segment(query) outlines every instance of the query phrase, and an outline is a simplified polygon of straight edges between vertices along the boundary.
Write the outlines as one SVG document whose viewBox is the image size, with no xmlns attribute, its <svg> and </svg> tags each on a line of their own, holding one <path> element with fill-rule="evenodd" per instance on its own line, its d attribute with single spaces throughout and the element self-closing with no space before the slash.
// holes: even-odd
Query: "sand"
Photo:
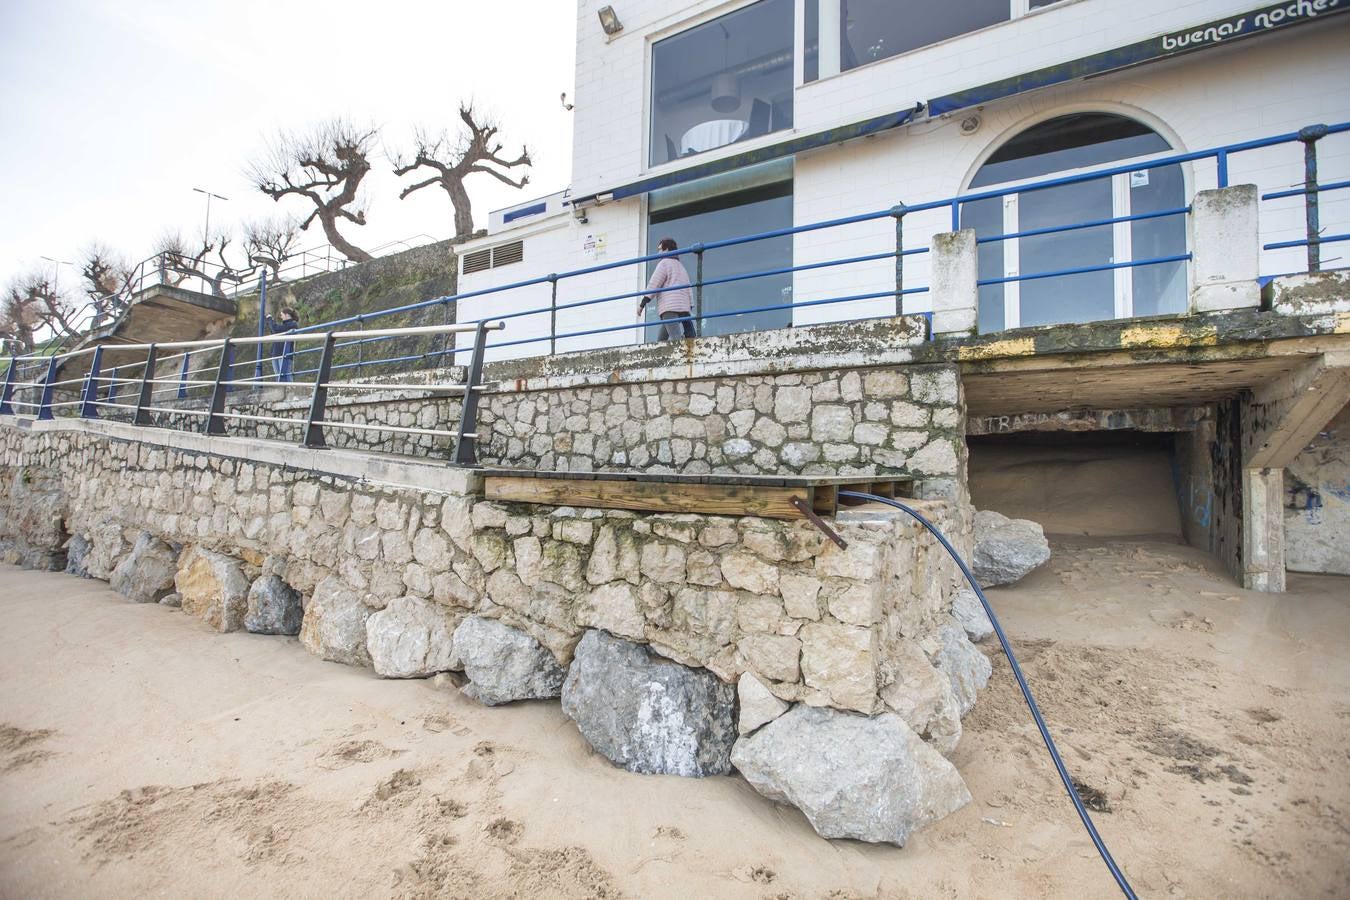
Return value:
<svg viewBox="0 0 1350 900">
<path fill-rule="evenodd" d="M 975 800 L 899 848 L 821 840 L 794 809 L 773 806 L 736 778 L 685 779 L 628 774 L 593 754 L 554 702 L 483 709 L 443 682 L 379 680 L 372 673 L 316 660 L 290 638 L 215 634 L 177 610 L 127 602 L 96 581 L 4 568 L 0 584 L 0 894 L 6 897 L 167 896 L 222 897 L 904 897 L 1111 896 L 1114 888 L 1062 793 L 999 653 L 990 688 L 966 722 L 967 733 L 954 756 Z M 1165 542 L 1057 539 L 1054 560 L 1018 585 L 992 592 L 1067 761 L 1093 803 L 1100 829 L 1142 896 L 1344 896 L 1350 892 L 1350 664 L 1343 650 L 1350 633 L 1350 578 L 1293 576 L 1289 595 L 1266 596 L 1238 591 L 1204 554 Z"/>
</svg>

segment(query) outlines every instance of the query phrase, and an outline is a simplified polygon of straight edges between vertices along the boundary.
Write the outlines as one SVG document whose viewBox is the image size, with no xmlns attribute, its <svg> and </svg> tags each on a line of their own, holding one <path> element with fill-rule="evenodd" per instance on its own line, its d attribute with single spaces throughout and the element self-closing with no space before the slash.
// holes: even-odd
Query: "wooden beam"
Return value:
<svg viewBox="0 0 1350 900">
<path fill-rule="evenodd" d="M 487 475 L 484 479 L 484 497 L 489 500 L 617 509 L 648 512 L 693 513 L 764 517 L 782 519 L 801 519 L 803 514 L 790 503 L 793 496 L 800 497 L 814 506 L 817 488 L 813 486 L 781 487 L 722 484 L 672 483 L 649 481 L 584 480 L 540 477 L 519 477 Z"/>
<path fill-rule="evenodd" d="M 1244 421 L 1244 467 L 1252 469 L 1281 468 L 1288 466 L 1317 434 L 1350 400 L 1350 350 L 1320 355 L 1295 371 L 1255 391 L 1246 410 L 1248 421 Z"/>
</svg>

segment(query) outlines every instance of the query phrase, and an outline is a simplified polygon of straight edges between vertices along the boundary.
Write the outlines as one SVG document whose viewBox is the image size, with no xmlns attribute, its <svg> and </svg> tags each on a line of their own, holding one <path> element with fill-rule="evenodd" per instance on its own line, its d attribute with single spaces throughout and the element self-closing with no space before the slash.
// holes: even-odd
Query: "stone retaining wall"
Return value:
<svg viewBox="0 0 1350 900">
<path fill-rule="evenodd" d="M 478 420 L 479 458 L 482 464 L 567 471 L 627 471 L 766 474 L 886 474 L 918 478 L 923 496 L 964 497 L 964 405 L 957 367 L 950 364 L 917 365 L 907 362 L 915 336 L 909 320 L 900 319 L 776 332 L 699 339 L 688 343 L 692 359 L 681 360 L 679 347 L 646 345 L 560 355 L 544 361 L 514 360 L 488 364 Z M 455 431 L 460 418 L 460 399 L 395 392 L 332 391 L 329 395 L 330 420 Z M 334 446 L 443 458 L 453 445 L 447 437 L 329 428 L 326 439 Z M 302 419 L 308 411 L 309 391 L 270 389 L 231 396 L 231 412 Z M 233 419 L 230 433 L 298 441 L 301 426 Z M 463 366 L 387 379 L 405 385 L 463 382 Z M 162 419 L 172 427 L 200 431 L 202 418 L 185 414 Z M 846 339 L 867 350 L 865 366 L 834 345 Z"/>
</svg>

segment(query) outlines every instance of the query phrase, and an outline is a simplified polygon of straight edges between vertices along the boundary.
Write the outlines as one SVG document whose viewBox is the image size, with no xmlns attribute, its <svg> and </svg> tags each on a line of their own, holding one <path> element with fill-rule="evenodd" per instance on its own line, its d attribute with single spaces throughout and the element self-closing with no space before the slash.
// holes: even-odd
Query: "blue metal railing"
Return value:
<svg viewBox="0 0 1350 900">
<path fill-rule="evenodd" d="M 953 229 L 959 229 L 964 204 L 1094 181 L 1191 162 L 1214 160 L 1217 186 L 1227 187 L 1234 156 L 1297 142 L 1304 146 L 1304 172 L 1296 187 L 1281 185 L 1260 195 L 1263 202 L 1303 197 L 1305 210 L 1303 238 L 1269 241 L 1262 246 L 1267 252 L 1307 247 L 1309 272 L 1321 268 L 1321 246 L 1350 239 L 1350 233 L 1322 234 L 1318 205 L 1321 194 L 1350 188 L 1350 181 L 1318 182 L 1317 144 L 1326 137 L 1350 131 L 1350 123 L 1311 126 L 1292 132 L 1207 149 L 1167 155 L 1020 184 L 984 190 L 692 245 L 678 250 L 641 255 L 355 315 L 300 328 L 297 333 L 327 332 L 354 324 L 360 330 L 383 318 L 410 315 L 440 307 L 448 320 L 452 302 L 462 323 L 548 316 L 548 332 L 491 344 L 495 349 L 547 344 L 547 351 L 555 351 L 559 341 L 632 331 L 637 334 L 670 323 L 701 323 L 756 314 L 892 299 L 895 305 L 880 315 L 905 314 L 905 298 L 929 291 L 927 285 L 905 284 L 904 260 L 928 253 L 930 247 L 904 247 L 904 224 L 920 214 L 950 209 Z M 570 330 L 558 329 L 558 313 L 595 308 L 644 296 L 643 289 L 626 290 L 559 302 L 559 283 L 681 256 L 694 256 L 696 275 L 684 286 L 694 297 L 693 312 L 678 319 L 601 324 L 592 322 Z M 888 220 L 895 224 L 891 249 L 708 278 L 703 276 L 706 253 L 779 238 Z M 703 289 L 801 273 L 877 263 L 894 259 L 894 281 L 868 291 L 867 286 L 839 295 L 713 312 L 702 309 Z M 429 350 L 398 345 L 392 352 L 380 352 L 398 337 L 378 336 L 339 341 L 334 349 L 347 351 L 356 358 L 331 363 L 332 371 L 359 371 L 374 366 L 401 366 L 428 360 L 453 361 L 470 348 L 443 346 Z M 1162 210 L 1075 222 L 977 237 L 980 245 L 1142 221 L 1185 216 L 1191 212 L 1191 205 L 1178 205 Z M 978 285 L 993 285 L 1185 262 L 1191 253 L 1172 254 L 978 280 Z M 549 304 L 520 309 L 495 309 L 481 318 L 464 318 L 466 300 L 498 297 L 548 286 Z M 294 375 L 314 374 L 319 347 L 295 350 Z M 193 375 L 215 369 L 213 364 L 193 370 L 184 361 L 179 384 L 164 390 L 185 396 Z M 23 381 L 36 377 L 21 370 L 10 373 Z"/>
</svg>

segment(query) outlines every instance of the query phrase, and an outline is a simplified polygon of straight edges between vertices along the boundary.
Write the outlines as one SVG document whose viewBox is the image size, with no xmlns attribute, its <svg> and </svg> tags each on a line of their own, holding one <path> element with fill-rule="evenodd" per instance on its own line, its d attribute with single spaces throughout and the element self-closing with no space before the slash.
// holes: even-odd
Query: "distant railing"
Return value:
<svg viewBox="0 0 1350 900">
<path fill-rule="evenodd" d="M 326 448 L 325 429 L 423 435 L 454 442 L 453 462 L 462 465 L 476 465 L 476 425 L 487 333 L 502 329 L 505 324 L 483 321 L 475 323 L 380 329 L 295 333 L 278 336 L 233 338 L 141 344 L 101 345 L 49 356 L 14 356 L 8 362 L 0 398 L 0 415 L 14 415 L 22 410 L 40 420 L 53 420 L 58 413 L 93 419 L 117 413 L 136 426 L 156 426 L 158 416 L 192 416 L 201 420 L 204 434 L 227 435 L 229 422 L 250 422 L 299 428 L 303 447 Z M 333 353 L 341 341 L 448 334 L 473 333 L 472 356 L 463 382 L 404 385 L 392 383 L 363 383 L 334 379 Z M 459 427 L 455 430 L 329 420 L 328 392 L 355 390 L 458 396 L 462 397 Z M 226 409 L 226 395 L 234 390 L 265 387 L 310 392 L 309 412 L 304 418 L 246 413 Z M 276 349 L 279 362 L 271 376 L 234 378 L 234 370 L 245 362 L 236 359 L 236 347 L 254 347 L 261 361 L 268 349 Z M 289 364 L 294 342 L 317 343 L 320 356 L 310 381 L 295 381 Z M 195 389 L 210 389 L 196 396 L 206 402 L 199 409 L 187 402 L 161 406 L 158 398 L 169 393 L 182 402 Z M 61 371 L 87 356 L 90 362 L 83 375 L 59 378 Z M 143 357 L 131 362 L 104 367 L 105 352 L 121 355 L 134 354 Z M 207 366 L 194 369 L 189 365 L 194 353 L 214 360 Z M 78 384 L 78 399 L 57 400 L 58 389 L 74 393 Z M 121 400 L 122 387 L 133 386 L 135 395 Z M 176 377 L 164 377 L 165 364 L 174 364 Z M 210 379 L 189 377 L 207 371 L 215 373 Z M 163 350 L 179 352 L 161 356 Z M 17 395 L 26 391 L 28 400 Z"/>
</svg>

